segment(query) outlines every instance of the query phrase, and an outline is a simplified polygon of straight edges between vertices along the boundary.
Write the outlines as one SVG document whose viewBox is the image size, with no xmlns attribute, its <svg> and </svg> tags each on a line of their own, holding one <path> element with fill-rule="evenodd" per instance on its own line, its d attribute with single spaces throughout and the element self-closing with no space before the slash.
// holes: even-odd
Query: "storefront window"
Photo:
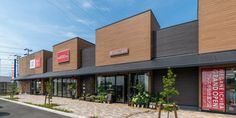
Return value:
<svg viewBox="0 0 236 118">
<path fill-rule="evenodd" d="M 113 76 L 109 76 L 111 77 L 106 77 L 106 89 L 111 92 L 114 93 L 115 87 L 115 77 Z"/>
<path fill-rule="evenodd" d="M 71 81 L 71 79 L 67 79 L 66 83 L 67 81 L 67 90 L 66 88 L 67 93 L 67 97 L 71 97 L 70 87 Z"/>
<path fill-rule="evenodd" d="M 226 111 L 232 113 L 236 113 L 236 68 L 231 68 L 233 69 L 227 69 L 226 72 Z"/>
<path fill-rule="evenodd" d="M 118 102 L 124 102 L 124 94 L 125 90 L 124 92 L 125 88 L 125 81 L 124 83 L 125 79 L 124 81 L 124 76 L 116 76 L 116 97 L 117 95 L 116 100 Z"/>
<path fill-rule="evenodd" d="M 135 85 L 139 84 L 143 84 L 146 92 L 147 90 L 148 92 L 148 88 L 149 78 L 148 73 L 143 73 L 145 74 L 136 74 L 135 77 Z"/>
<path fill-rule="evenodd" d="M 58 79 L 58 85 L 57 83 L 58 87 L 58 96 L 62 96 L 62 79 Z"/>
<path fill-rule="evenodd" d="M 41 81 L 39 80 L 32 80 L 31 83 L 31 94 L 42 94 L 41 91 L 42 87 L 41 89 Z"/>
<path fill-rule="evenodd" d="M 54 79 L 53 82 L 54 87 L 53 92 L 54 90 L 53 95 L 56 96 L 57 96 L 57 79 Z"/>
<path fill-rule="evenodd" d="M 62 82 L 63 96 L 63 97 L 67 97 L 67 85 L 68 87 L 67 83 L 67 79 L 63 79 Z"/>
</svg>

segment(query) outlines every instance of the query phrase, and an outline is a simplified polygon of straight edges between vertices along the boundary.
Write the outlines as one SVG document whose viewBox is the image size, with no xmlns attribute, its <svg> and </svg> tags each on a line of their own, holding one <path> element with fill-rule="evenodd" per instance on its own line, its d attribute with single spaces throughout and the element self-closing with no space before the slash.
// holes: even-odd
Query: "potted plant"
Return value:
<svg viewBox="0 0 236 118">
<path fill-rule="evenodd" d="M 69 84 L 69 89 L 71 93 L 72 99 L 75 99 L 76 97 L 76 83 L 73 83 Z"/>
<path fill-rule="evenodd" d="M 157 105 L 157 104 L 159 101 L 160 97 L 158 96 L 160 96 L 158 92 L 156 95 L 152 96 L 151 95 L 149 106 L 149 108 L 156 109 Z"/>
</svg>

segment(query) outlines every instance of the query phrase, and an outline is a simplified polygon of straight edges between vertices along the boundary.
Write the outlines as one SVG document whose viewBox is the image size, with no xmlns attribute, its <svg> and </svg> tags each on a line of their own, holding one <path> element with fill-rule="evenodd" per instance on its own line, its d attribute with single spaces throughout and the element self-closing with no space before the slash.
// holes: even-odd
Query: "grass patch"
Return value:
<svg viewBox="0 0 236 118">
<path fill-rule="evenodd" d="M 8 97 L 4 98 L 10 100 L 14 101 L 18 101 L 19 98 L 17 97 L 12 98 Z"/>
<path fill-rule="evenodd" d="M 52 103 L 54 104 L 34 104 L 30 102 L 24 102 L 24 103 L 33 105 L 37 106 L 51 109 L 64 112 L 68 113 L 72 113 L 72 111 L 62 108 L 55 108 L 55 107 L 60 105 L 56 104 Z"/>
</svg>

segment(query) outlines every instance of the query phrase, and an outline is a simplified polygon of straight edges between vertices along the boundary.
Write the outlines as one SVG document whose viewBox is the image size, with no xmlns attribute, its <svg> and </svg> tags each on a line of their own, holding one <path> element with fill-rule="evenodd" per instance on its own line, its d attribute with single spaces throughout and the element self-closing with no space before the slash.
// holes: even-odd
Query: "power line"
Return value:
<svg viewBox="0 0 236 118">
<path fill-rule="evenodd" d="M 15 49 L 23 50 L 23 48 L 20 48 L 8 46 L 0 45 L 0 48 L 4 48 Z"/>
<path fill-rule="evenodd" d="M 12 55 L 10 54 L 21 54 L 19 53 L 13 52 L 1 51 L 0 52 L 0 53 Z"/>
<path fill-rule="evenodd" d="M 95 2 L 90 1 L 86 1 L 88 2 L 95 8 L 97 9 L 97 13 L 98 12 L 108 21 L 106 18 L 107 18 L 107 16 L 103 14 L 100 10 L 94 3 Z"/>
<path fill-rule="evenodd" d="M 49 3 L 59 10 L 60 11 L 65 13 L 63 15 L 67 16 L 68 19 L 74 22 L 75 21 L 73 17 L 72 19 L 68 14 L 69 13 L 75 17 L 76 15 L 72 12 L 65 11 L 65 10 L 59 7 L 55 4 L 54 3 L 49 1 L 49 0 L 46 1 Z M 92 28 L 87 24 L 83 24 L 90 30 L 94 30 L 94 28 Z M 72 1 L 75 5 L 77 3 L 75 3 Z M 81 13 L 83 13 L 82 11 Z M 82 10 L 83 10 L 83 9 L 82 8 Z M 85 15 L 86 15 L 86 14 L 85 13 Z"/>
</svg>

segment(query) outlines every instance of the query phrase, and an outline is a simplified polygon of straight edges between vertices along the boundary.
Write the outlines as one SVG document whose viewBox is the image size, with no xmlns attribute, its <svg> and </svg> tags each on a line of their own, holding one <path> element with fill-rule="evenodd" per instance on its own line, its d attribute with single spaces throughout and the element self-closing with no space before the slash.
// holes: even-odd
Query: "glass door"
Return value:
<svg viewBox="0 0 236 118">
<path fill-rule="evenodd" d="M 226 72 L 226 112 L 232 113 L 236 113 L 236 68 L 231 68 L 233 69 L 227 69 Z"/>
<path fill-rule="evenodd" d="M 116 102 L 120 102 L 124 103 L 125 102 L 124 97 L 125 85 L 124 76 L 116 76 Z"/>
</svg>

